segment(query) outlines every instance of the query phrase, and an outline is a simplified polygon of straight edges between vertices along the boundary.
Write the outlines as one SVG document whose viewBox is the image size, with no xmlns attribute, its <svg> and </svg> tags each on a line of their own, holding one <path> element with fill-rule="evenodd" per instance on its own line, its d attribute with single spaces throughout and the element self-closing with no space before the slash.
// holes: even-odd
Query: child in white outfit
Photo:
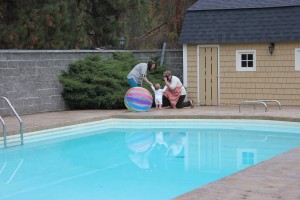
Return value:
<svg viewBox="0 0 300 200">
<path fill-rule="evenodd" d="M 162 102 L 163 92 L 166 91 L 167 87 L 166 85 L 162 90 L 160 84 L 156 83 L 158 84 L 155 84 L 155 86 L 151 85 L 151 87 L 155 94 L 155 99 L 156 109 L 162 109 Z"/>
</svg>

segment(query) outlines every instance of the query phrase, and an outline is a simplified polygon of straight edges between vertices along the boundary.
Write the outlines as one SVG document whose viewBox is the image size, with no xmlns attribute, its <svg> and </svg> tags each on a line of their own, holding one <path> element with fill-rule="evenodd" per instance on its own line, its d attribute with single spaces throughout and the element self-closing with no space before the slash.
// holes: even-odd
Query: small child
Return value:
<svg viewBox="0 0 300 200">
<path fill-rule="evenodd" d="M 161 146 L 162 145 L 166 147 L 167 149 L 168 147 L 168 145 L 164 140 L 163 132 L 156 132 L 155 135 L 155 141 L 152 145 L 152 149 L 153 148 L 157 145 Z"/>
<path fill-rule="evenodd" d="M 151 85 L 151 87 L 155 94 L 155 99 L 156 109 L 162 109 L 162 102 L 163 92 L 166 91 L 167 87 L 166 85 L 162 90 L 160 84 L 156 83 L 158 84 L 155 84 L 155 86 Z"/>
</svg>

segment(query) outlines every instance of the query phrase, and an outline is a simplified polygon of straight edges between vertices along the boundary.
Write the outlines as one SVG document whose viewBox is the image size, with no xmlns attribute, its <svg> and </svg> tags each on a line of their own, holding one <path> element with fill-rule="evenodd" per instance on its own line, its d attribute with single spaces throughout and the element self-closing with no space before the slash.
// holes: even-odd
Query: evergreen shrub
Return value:
<svg viewBox="0 0 300 200">
<path fill-rule="evenodd" d="M 72 109 L 118 109 L 125 108 L 124 101 L 124 96 L 128 89 L 130 88 L 127 80 L 127 76 L 131 69 L 137 64 L 141 62 L 140 60 L 134 59 L 132 53 L 128 52 L 122 52 L 120 53 L 114 53 L 112 57 L 107 57 L 95 55 L 88 56 L 83 59 L 70 64 L 69 65 L 68 71 L 64 72 L 59 76 L 59 80 L 63 85 L 63 90 L 62 95 L 67 105 Z M 156 71 L 147 75 L 148 79 L 154 84 L 159 83 L 164 87 L 162 76 L 163 71 L 166 69 L 166 66 L 159 66 Z M 143 86 L 153 94 L 152 90 L 146 82 L 143 82 Z"/>
</svg>

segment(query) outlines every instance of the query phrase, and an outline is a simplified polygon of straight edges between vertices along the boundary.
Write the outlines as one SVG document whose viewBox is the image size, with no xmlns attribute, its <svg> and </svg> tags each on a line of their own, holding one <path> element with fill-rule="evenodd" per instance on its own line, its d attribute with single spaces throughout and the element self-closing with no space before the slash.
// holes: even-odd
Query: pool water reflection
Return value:
<svg viewBox="0 0 300 200">
<path fill-rule="evenodd" d="M 43 140 L 38 142 L 26 143 L 22 146 L 5 149 L 0 149 L 0 199 L 132 199 L 169 199 L 226 176 L 265 160 L 296 147 L 300 146 L 300 128 L 290 123 L 288 127 L 266 126 L 252 122 L 256 126 L 242 124 L 241 121 L 232 121 L 218 124 L 216 120 L 210 122 L 198 120 L 180 124 L 171 120 L 162 124 L 156 122 L 149 125 L 149 120 L 142 125 L 135 120 L 130 123 L 112 123 L 109 128 L 96 128 L 103 126 L 94 123 L 81 126 L 71 127 L 72 132 L 78 132 L 71 137 L 57 139 Z"/>
</svg>

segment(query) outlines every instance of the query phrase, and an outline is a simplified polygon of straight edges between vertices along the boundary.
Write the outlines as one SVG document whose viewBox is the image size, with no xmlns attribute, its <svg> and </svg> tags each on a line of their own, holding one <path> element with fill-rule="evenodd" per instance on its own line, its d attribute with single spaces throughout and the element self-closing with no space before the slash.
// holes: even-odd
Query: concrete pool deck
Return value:
<svg viewBox="0 0 300 200">
<path fill-rule="evenodd" d="M 300 148 L 297 148 L 266 161 L 215 182 L 211 183 L 175 198 L 178 200 L 194 199 L 201 200 L 234 200 L 239 199 L 262 200 L 277 199 L 296 200 L 300 200 Z M 280 111 L 276 105 L 268 106 L 268 110 L 266 113 L 263 107 L 257 106 L 255 110 L 250 106 L 243 106 L 240 113 L 238 106 L 227 107 L 219 106 L 203 106 L 192 109 L 188 108 L 180 109 L 166 109 L 160 110 L 152 109 L 147 112 L 134 113 L 127 110 L 86 110 L 68 111 L 40 113 L 21 116 L 24 124 L 24 133 L 75 124 L 113 118 L 127 118 L 149 119 L 153 118 L 158 119 L 169 118 L 173 119 L 177 118 L 198 119 L 205 118 L 214 119 L 253 119 L 272 120 L 300 122 L 300 107 L 291 107 L 283 106 Z M 9 116 L 4 117 L 9 135 L 18 133 L 19 129 L 19 124 L 15 117 Z M 1 129 L 0 137 L 2 137 L 2 127 Z"/>
</svg>

